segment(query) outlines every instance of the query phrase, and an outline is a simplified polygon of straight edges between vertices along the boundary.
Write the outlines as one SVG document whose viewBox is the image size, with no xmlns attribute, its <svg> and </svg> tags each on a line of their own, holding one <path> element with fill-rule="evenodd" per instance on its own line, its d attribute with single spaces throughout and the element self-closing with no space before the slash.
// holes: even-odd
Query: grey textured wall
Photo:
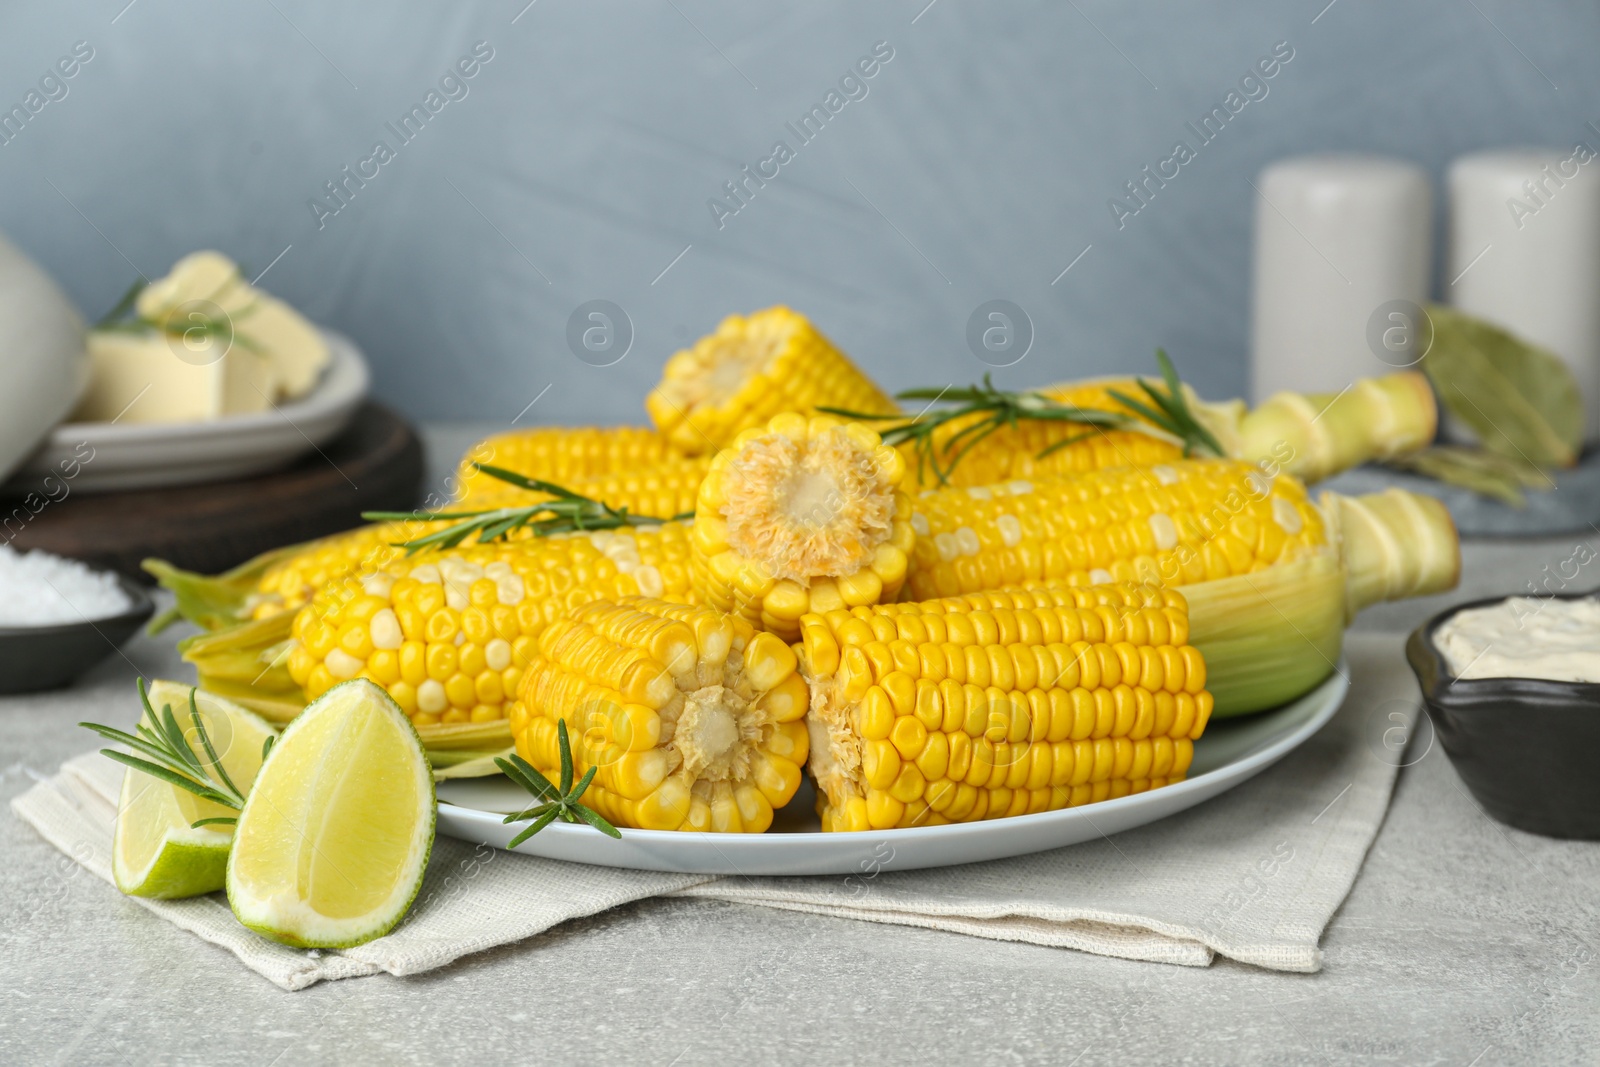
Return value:
<svg viewBox="0 0 1600 1067">
<path fill-rule="evenodd" d="M 365 346 L 383 398 L 416 417 L 509 421 L 543 393 L 523 422 L 635 421 L 664 356 L 729 313 L 783 301 L 804 311 L 889 386 L 974 380 L 985 370 L 964 342 L 967 317 L 982 301 L 1004 297 L 1027 310 L 1036 331 L 1031 353 L 996 379 L 1018 385 L 1117 369 L 1148 369 L 1160 344 L 1209 396 L 1245 390 L 1251 188 L 1247 182 L 1268 160 L 1311 150 L 1367 150 L 1415 159 L 1437 174 L 1453 155 L 1498 144 L 1571 144 L 1600 113 L 1600 6 L 1578 0 L 1407 0 L 977 3 L 960 0 L 767 4 L 718 0 L 519 0 L 482 3 L 134 0 L 73 0 L 0 9 L 0 111 L 18 104 L 78 41 L 94 54 L 0 149 L 0 227 L 56 274 L 87 314 L 99 314 L 139 271 L 154 276 L 195 247 L 217 246 L 259 271 L 281 254 L 261 283 Z M 1171 155 L 1174 144 L 1281 40 L 1294 58 L 1121 229 L 1106 203 L 1141 169 Z M 625 308 L 636 333 L 627 358 L 603 369 L 580 362 L 565 341 L 572 310 L 596 298 Z M 808 144 L 787 130 L 882 40 L 894 53 Z M 721 226 L 706 202 L 783 140 L 794 155 Z M 433 89 L 444 104 L 409 144 L 386 129 Z M 347 166 L 376 172 L 335 215 L 323 186 Z M 481 40 L 493 55 L 460 85 L 440 78 Z M 381 138 L 394 158 L 364 164 Z"/>
</svg>

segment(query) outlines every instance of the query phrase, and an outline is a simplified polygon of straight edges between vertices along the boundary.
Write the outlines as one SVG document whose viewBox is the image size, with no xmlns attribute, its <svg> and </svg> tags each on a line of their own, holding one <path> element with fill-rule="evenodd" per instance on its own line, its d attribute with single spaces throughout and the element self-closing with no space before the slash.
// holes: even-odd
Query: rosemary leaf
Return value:
<svg viewBox="0 0 1600 1067">
<path fill-rule="evenodd" d="M 213 788 L 161 766 L 115 750 L 103 749 L 101 753 L 111 759 L 188 791 L 204 799 L 211 800 L 224 806 L 238 808 L 237 802 Z"/>
<path fill-rule="evenodd" d="M 140 293 L 147 287 L 148 281 L 141 277 L 132 283 L 115 305 L 95 325 L 94 329 L 106 329 L 124 317 L 134 306 Z"/>
<path fill-rule="evenodd" d="M 195 726 L 197 734 L 209 759 L 212 769 L 231 793 L 242 801 L 243 794 L 230 778 L 217 755 L 198 712 L 196 701 L 197 688 L 191 687 L 189 700 L 191 718 Z"/>
<path fill-rule="evenodd" d="M 592 782 L 598 770 L 598 766 L 591 766 L 568 795 L 567 800 L 575 804 L 581 797 Z"/>
<path fill-rule="evenodd" d="M 585 805 L 578 804 L 574 806 L 578 816 L 590 825 L 613 838 L 620 839 L 622 835 L 618 829 Z"/>
<path fill-rule="evenodd" d="M 552 800 L 559 799 L 559 794 L 552 783 L 540 772 L 519 755 L 513 754 L 509 760 L 497 756 L 494 761 L 504 774 L 528 792 L 539 798 Z"/>
<path fill-rule="evenodd" d="M 507 847 L 514 848 L 529 838 L 541 831 L 557 818 L 561 811 L 560 806 L 553 806 L 529 826 L 512 838 Z"/>
<path fill-rule="evenodd" d="M 566 724 L 564 719 L 558 719 L 558 734 L 560 753 L 560 793 L 564 796 L 570 793 L 574 775 L 574 770 Z"/>
</svg>

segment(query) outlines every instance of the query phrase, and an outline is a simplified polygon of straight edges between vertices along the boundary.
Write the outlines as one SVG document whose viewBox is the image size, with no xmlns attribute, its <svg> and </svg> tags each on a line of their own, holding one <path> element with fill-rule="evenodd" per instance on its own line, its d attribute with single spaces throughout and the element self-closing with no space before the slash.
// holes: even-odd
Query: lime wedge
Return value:
<svg viewBox="0 0 1600 1067">
<path fill-rule="evenodd" d="M 299 947 L 340 948 L 364 943 L 389 931 L 405 913 L 420 886 L 435 835 L 435 796 L 430 767 L 411 722 L 382 688 L 363 678 L 335 685 L 305 709 L 280 738 L 260 772 L 239 819 L 227 868 L 227 894 L 235 915 L 246 926 L 271 939 Z"/>
<path fill-rule="evenodd" d="M 131 768 L 124 777 L 114 836 L 112 863 L 115 882 L 124 894 L 169 899 L 200 895 L 222 889 L 232 833 L 231 825 L 190 827 L 200 819 L 232 817 L 236 812 Z M 276 732 L 264 720 L 237 705 L 199 690 L 195 692 L 196 706 L 223 768 L 239 788 L 247 792 L 259 769 L 264 742 Z M 194 751 L 204 752 L 189 716 L 190 686 L 158 679 L 147 692 L 153 709 L 169 706 Z"/>
</svg>

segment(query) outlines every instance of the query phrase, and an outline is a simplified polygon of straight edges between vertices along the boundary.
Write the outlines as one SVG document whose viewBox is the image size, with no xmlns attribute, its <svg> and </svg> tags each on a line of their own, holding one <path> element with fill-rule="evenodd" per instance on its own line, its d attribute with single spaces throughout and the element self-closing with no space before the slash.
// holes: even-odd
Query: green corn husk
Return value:
<svg viewBox="0 0 1600 1067">
<path fill-rule="evenodd" d="M 1181 590 L 1189 604 L 1190 638 L 1206 660 L 1207 687 L 1215 699 L 1214 718 L 1226 718 L 1280 706 L 1314 688 L 1335 670 L 1341 651 L 1344 628 L 1344 571 L 1336 552 L 1330 548 L 1254 573 L 1185 586 Z"/>
<path fill-rule="evenodd" d="M 208 631 L 230 627 L 246 619 L 250 600 L 262 575 L 271 565 L 304 549 L 305 544 L 295 544 L 263 553 L 222 574 L 209 576 L 183 570 L 161 559 L 149 558 L 141 561 L 141 567 L 175 595 L 175 606 L 152 621 L 147 629 L 152 634 L 160 632 L 179 618 L 186 619 Z"/>
<path fill-rule="evenodd" d="M 281 726 L 297 715 L 306 703 L 301 689 L 290 676 L 287 665 L 293 612 L 287 612 L 264 619 L 238 623 L 215 631 L 193 635 L 179 642 L 178 649 L 184 658 L 196 666 L 199 688 L 240 704 Z"/>
<path fill-rule="evenodd" d="M 1330 534 L 1328 547 L 1253 573 L 1185 586 L 1181 589 L 1189 604 L 1191 640 L 1207 663 L 1207 686 L 1215 698 L 1214 718 L 1228 718 L 1279 706 L 1308 692 L 1336 669 L 1346 625 L 1363 608 L 1377 602 L 1437 593 L 1454 587 L 1460 573 L 1459 539 L 1446 509 L 1435 499 L 1394 489 L 1355 498 L 1325 492 L 1319 503 Z"/>
</svg>

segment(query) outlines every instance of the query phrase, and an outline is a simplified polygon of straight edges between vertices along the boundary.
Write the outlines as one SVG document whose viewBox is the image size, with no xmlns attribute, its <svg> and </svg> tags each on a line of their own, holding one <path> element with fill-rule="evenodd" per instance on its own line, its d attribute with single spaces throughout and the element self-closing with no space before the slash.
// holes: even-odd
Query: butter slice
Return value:
<svg viewBox="0 0 1600 1067">
<path fill-rule="evenodd" d="M 140 293 L 135 306 L 141 318 L 162 323 L 177 309 L 182 318 L 182 305 L 195 301 L 209 301 L 229 317 L 236 334 L 271 359 L 280 398 L 294 399 L 312 390 L 331 355 L 321 333 L 290 306 L 244 281 L 234 261 L 216 251 L 199 251 L 179 259 L 167 276 L 150 284 Z"/>
<path fill-rule="evenodd" d="M 197 344 L 186 344 L 184 339 L 157 332 L 92 331 L 87 337 L 91 371 L 90 384 L 71 421 L 116 421 L 120 423 L 186 422 L 213 419 L 228 414 L 266 411 L 279 389 L 273 363 L 266 355 L 246 350 L 236 343 L 218 358 L 211 358 L 216 340 L 201 338 Z"/>
</svg>

